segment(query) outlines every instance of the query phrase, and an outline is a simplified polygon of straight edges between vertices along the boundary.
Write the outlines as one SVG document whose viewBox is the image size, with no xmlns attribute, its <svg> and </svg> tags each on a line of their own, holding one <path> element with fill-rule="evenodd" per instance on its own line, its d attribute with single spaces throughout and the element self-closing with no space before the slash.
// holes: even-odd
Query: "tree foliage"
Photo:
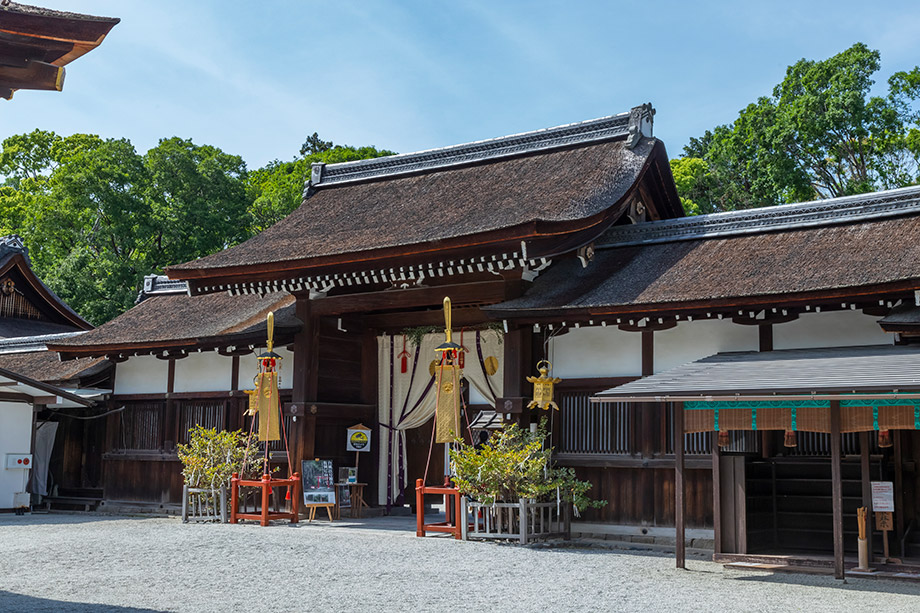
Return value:
<svg viewBox="0 0 920 613">
<path fill-rule="evenodd" d="M 0 152 L 0 233 L 21 235 L 29 249 L 34 270 L 61 298 L 91 323 L 101 324 L 133 306 L 144 275 L 161 272 L 166 266 L 195 259 L 240 243 L 288 214 L 301 203 L 304 184 L 312 163 L 352 161 L 391 153 L 371 147 L 334 146 L 315 135 L 315 147 L 328 143 L 328 148 L 290 162 L 273 162 L 251 173 L 242 158 L 208 145 L 200 145 L 177 137 L 162 139 L 157 146 L 140 155 L 127 139 L 107 139 L 85 134 L 61 136 L 49 131 L 38 130 L 4 139 Z"/>
<path fill-rule="evenodd" d="M 784 80 L 774 88 L 771 96 L 764 96 L 742 110 L 732 124 L 720 126 L 689 142 L 682 158 L 671 163 L 680 194 L 690 214 L 747 208 L 855 194 L 917 183 L 920 171 L 920 67 L 895 73 L 888 79 L 886 95 L 871 95 L 873 76 L 880 68 L 880 53 L 859 42 L 843 52 L 823 61 L 801 60 L 788 67 Z"/>
</svg>

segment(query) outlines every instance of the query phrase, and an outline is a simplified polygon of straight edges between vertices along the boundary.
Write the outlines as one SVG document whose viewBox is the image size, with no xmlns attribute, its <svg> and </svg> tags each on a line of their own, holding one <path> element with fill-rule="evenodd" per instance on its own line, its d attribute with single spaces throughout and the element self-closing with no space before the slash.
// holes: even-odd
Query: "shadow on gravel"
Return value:
<svg viewBox="0 0 920 613">
<path fill-rule="evenodd" d="M 730 578 L 734 581 L 815 586 L 819 585 L 848 591 L 890 593 L 920 596 L 920 584 L 910 583 L 895 580 L 860 578 L 847 578 L 846 583 L 841 582 L 826 575 L 797 575 L 790 573 L 777 573 L 770 575 L 761 575 Z"/>
<path fill-rule="evenodd" d="M 7 613 L 36 613 L 51 612 L 82 613 L 164 613 L 163 611 L 154 609 L 118 606 L 105 604 L 70 602 L 35 597 L 7 592 L 0 590 L 0 611 Z"/>
<path fill-rule="evenodd" d="M 113 515 L 105 515 L 90 513 L 80 513 L 76 514 L 64 513 L 51 513 L 47 514 L 29 514 L 21 516 L 10 514 L 0 515 L 0 528 L 7 526 L 65 525 L 70 524 L 96 523 L 108 521 L 122 521 L 127 520 L 146 521 L 156 519 L 165 519 L 165 517 L 147 516 Z"/>
</svg>

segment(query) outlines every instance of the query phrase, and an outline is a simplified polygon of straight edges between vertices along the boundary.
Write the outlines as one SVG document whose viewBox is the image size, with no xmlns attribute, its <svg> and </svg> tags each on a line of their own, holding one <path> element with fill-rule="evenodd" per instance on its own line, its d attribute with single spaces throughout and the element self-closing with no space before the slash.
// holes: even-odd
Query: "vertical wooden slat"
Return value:
<svg viewBox="0 0 920 613">
<path fill-rule="evenodd" d="M 869 513 L 867 515 L 867 524 L 872 517 L 870 459 L 870 446 L 869 432 L 859 432 L 860 456 L 862 496 L 862 506 L 866 507 Z M 871 560 L 873 548 L 872 537 L 872 525 L 867 525 L 866 536 L 870 560 Z"/>
<path fill-rule="evenodd" d="M 684 495 L 684 452 L 683 403 L 674 403 L 674 425 L 675 473 L 675 494 L 676 562 L 677 568 L 686 568 L 685 561 L 685 539 L 684 508 L 685 504 Z"/>
<path fill-rule="evenodd" d="M 903 468 L 902 445 L 902 436 L 904 433 L 900 430 L 892 430 L 891 434 L 893 438 L 893 448 L 895 480 L 894 484 L 895 508 L 894 514 L 896 531 L 895 536 L 899 544 L 904 534 L 904 513 L 903 490 Z M 899 555 L 904 556 L 904 552 L 900 550 Z"/>
<path fill-rule="evenodd" d="M 838 400 L 832 400 L 830 408 L 830 436 L 832 479 L 833 529 L 834 551 L 834 559 L 835 579 L 845 579 L 843 540 L 842 486 L 841 467 L 840 405 Z"/>
<path fill-rule="evenodd" d="M 711 432 L 712 466 L 713 508 L 714 544 L 714 554 L 722 553 L 722 529 L 721 512 L 722 508 L 721 501 L 721 454 L 720 449 L 717 443 L 718 432 Z"/>
</svg>

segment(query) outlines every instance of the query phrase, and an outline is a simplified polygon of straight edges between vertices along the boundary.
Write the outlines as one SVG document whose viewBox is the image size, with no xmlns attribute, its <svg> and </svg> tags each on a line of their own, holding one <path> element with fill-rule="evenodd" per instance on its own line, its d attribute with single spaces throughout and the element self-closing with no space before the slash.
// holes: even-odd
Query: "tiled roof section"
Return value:
<svg viewBox="0 0 920 613">
<path fill-rule="evenodd" d="M 42 348 L 45 341 L 52 341 L 84 333 L 82 330 L 76 330 L 71 326 L 36 320 L 0 317 L 0 353 L 9 351 L 11 347 L 27 347 L 34 346 Z"/>
<path fill-rule="evenodd" d="M 659 310 L 678 307 L 684 303 L 710 303 L 714 301 L 762 296 L 784 296 L 812 292 L 864 287 L 920 279 L 920 214 L 905 217 L 870 219 L 861 222 L 701 239 L 598 248 L 593 261 L 584 269 L 576 259 L 558 261 L 539 276 L 532 287 L 520 298 L 489 307 L 485 310 L 496 317 L 550 314 L 578 310 L 600 312 Z"/>
<path fill-rule="evenodd" d="M 13 13 L 25 14 L 53 18 L 58 18 L 72 20 L 81 20 L 99 22 L 107 22 L 115 24 L 119 23 L 120 19 L 116 18 L 104 17 L 51 9 L 12 2 L 7 3 L 9 4 L 0 5 L 0 11 L 5 11 Z"/>
<path fill-rule="evenodd" d="M 801 203 L 704 215 L 615 227 L 606 232 L 599 243 L 611 246 L 623 246 L 731 236 L 850 223 L 895 216 L 920 213 L 920 185 L 893 190 Z"/>
<path fill-rule="evenodd" d="M 843 393 L 920 390 L 920 348 L 913 346 L 900 347 L 882 345 L 875 346 L 780 350 L 767 352 L 741 352 L 721 353 L 601 392 L 596 397 L 637 397 L 771 393 Z"/>
<path fill-rule="evenodd" d="M 111 367 L 111 363 L 104 358 L 80 358 L 75 360 L 61 361 L 56 352 L 44 351 L 38 351 L 0 354 L 0 369 L 6 369 L 43 382 L 52 383 L 72 382 L 84 377 L 95 375 Z"/>
<path fill-rule="evenodd" d="M 168 269 L 168 275 L 181 277 L 184 270 L 214 270 L 282 262 L 301 262 L 316 258 L 357 254 L 460 238 L 521 226 L 538 221 L 552 223 L 588 219 L 609 209 L 628 193 L 653 155 L 664 157 L 663 147 L 657 140 L 644 138 L 631 150 L 622 140 L 593 143 L 485 163 L 375 181 L 350 183 L 316 190 L 300 207 L 280 222 L 238 246 Z"/>
<path fill-rule="evenodd" d="M 641 120 L 646 119 L 649 127 L 646 136 L 651 136 L 651 119 L 654 113 L 649 104 L 627 113 L 519 134 L 418 152 L 330 165 L 314 164 L 310 185 L 319 187 L 441 169 L 556 149 L 563 147 L 626 137 L 629 133 L 631 120 L 637 129 L 641 129 Z"/>
<path fill-rule="evenodd" d="M 286 292 L 275 292 L 260 297 L 254 294 L 237 296 L 220 293 L 195 296 L 184 294 L 157 295 L 150 297 L 109 322 L 85 334 L 48 344 L 55 351 L 91 347 L 142 346 L 174 342 L 180 345 L 194 344 L 199 339 L 215 339 L 222 337 L 255 334 L 265 330 L 267 312 L 275 311 L 275 325 L 278 332 L 300 329 L 301 323 L 294 315 L 294 297 Z"/>
</svg>

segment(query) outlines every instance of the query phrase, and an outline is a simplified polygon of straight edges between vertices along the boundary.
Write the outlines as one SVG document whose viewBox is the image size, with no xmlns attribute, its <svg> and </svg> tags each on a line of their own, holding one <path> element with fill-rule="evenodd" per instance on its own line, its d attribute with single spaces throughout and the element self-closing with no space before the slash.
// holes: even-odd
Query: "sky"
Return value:
<svg viewBox="0 0 920 613">
<path fill-rule="evenodd" d="M 802 58 L 825 59 L 860 41 L 881 52 L 880 93 L 889 74 L 920 64 L 920 2 L 742 2 L 497 1 L 367 0 L 301 1 L 173 0 L 31 0 L 44 7 L 122 18 L 100 47 L 68 66 L 63 93 L 19 90 L 11 101 L 0 100 L 0 139 L 39 128 L 63 134 L 82 133 L 130 139 L 140 153 L 156 145 L 160 138 L 179 136 L 241 155 L 251 169 L 273 160 L 295 158 L 306 136 L 315 132 L 337 144 L 372 145 L 404 153 L 512 134 L 620 113 L 648 101 L 657 109 L 654 130 L 674 158 L 690 138 L 736 118 L 738 111 L 782 81 L 787 66 Z"/>
</svg>

